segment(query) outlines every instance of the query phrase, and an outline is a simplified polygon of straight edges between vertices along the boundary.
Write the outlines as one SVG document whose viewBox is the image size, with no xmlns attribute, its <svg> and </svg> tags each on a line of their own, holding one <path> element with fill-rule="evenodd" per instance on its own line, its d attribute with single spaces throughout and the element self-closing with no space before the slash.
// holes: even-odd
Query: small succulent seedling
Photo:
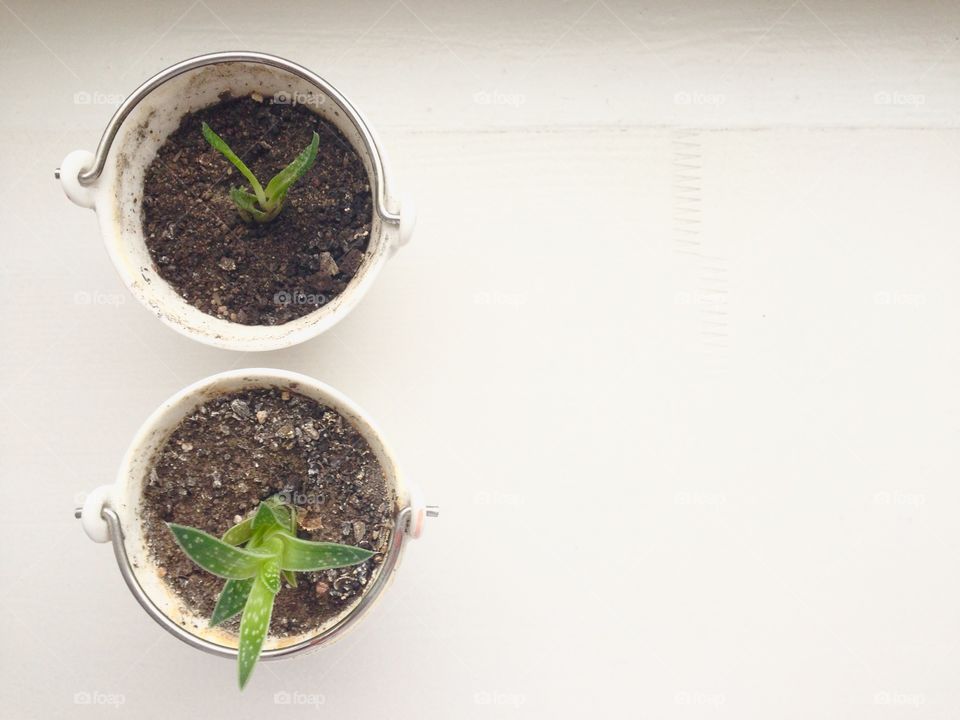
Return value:
<svg viewBox="0 0 960 720">
<path fill-rule="evenodd" d="M 208 143 L 226 157 L 248 181 L 254 192 L 250 193 L 240 188 L 231 188 L 230 196 L 237 207 L 242 218 L 247 221 L 267 222 L 275 218 L 282 208 L 288 189 L 310 169 L 316 159 L 320 136 L 314 131 L 311 143 L 288 165 L 271 179 L 264 188 L 244 162 L 236 155 L 225 141 L 221 138 L 204 122 L 202 126 L 202 132 Z"/>
<path fill-rule="evenodd" d="M 172 523 L 166 523 L 181 548 L 200 568 L 227 580 L 209 622 L 212 628 L 241 613 L 238 659 L 239 686 L 244 687 L 260 654 L 269 626 L 275 597 L 281 588 L 281 574 L 293 588 L 297 585 L 295 573 L 356 565 L 375 554 L 362 548 L 333 543 L 308 541 L 296 537 L 296 512 L 292 506 L 272 497 L 260 503 L 256 513 L 231 528 L 219 539 L 198 529 Z"/>
</svg>

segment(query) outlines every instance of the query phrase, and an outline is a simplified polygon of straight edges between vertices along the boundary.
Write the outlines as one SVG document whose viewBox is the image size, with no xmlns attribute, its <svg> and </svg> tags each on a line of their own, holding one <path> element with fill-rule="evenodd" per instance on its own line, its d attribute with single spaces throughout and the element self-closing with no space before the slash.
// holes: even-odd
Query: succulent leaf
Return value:
<svg viewBox="0 0 960 720">
<path fill-rule="evenodd" d="M 278 496 L 272 496 L 265 501 L 270 503 L 278 520 L 285 530 L 292 534 L 296 534 L 296 509 L 291 505 L 282 501 Z"/>
<path fill-rule="evenodd" d="M 265 191 L 268 205 L 281 204 L 289 187 L 303 176 L 310 168 L 316 160 L 319 142 L 319 135 L 314 131 L 310 145 L 306 148 L 289 164 L 269 181 Z"/>
<path fill-rule="evenodd" d="M 357 564 L 370 558 L 375 553 L 361 548 L 333 543 L 302 540 L 286 533 L 278 533 L 277 537 L 281 538 L 283 542 L 283 551 L 280 563 L 283 570 L 302 571 L 313 571 L 323 569 L 349 566 Z"/>
<path fill-rule="evenodd" d="M 225 141 L 221 138 L 204 122 L 202 125 L 202 133 L 209 144 L 226 157 L 249 182 L 255 193 L 257 199 L 261 205 L 266 205 L 266 196 L 263 188 L 253 173 L 237 155 L 233 151 Z"/>
<path fill-rule="evenodd" d="M 210 627 L 216 626 L 230 619 L 243 610 L 255 579 L 251 577 L 243 580 L 228 580 L 220 594 L 209 623 Z"/>
<path fill-rule="evenodd" d="M 259 222 L 266 222 L 269 218 L 267 213 L 260 209 L 256 197 L 249 193 L 238 188 L 231 188 L 230 195 L 244 220 L 255 220 Z"/>
<path fill-rule="evenodd" d="M 278 559 L 271 559 L 264 562 L 259 571 L 258 577 L 268 588 L 273 594 L 277 594 L 281 590 L 280 573 L 280 567 Z"/>
<path fill-rule="evenodd" d="M 267 555 L 235 547 L 201 530 L 168 522 L 168 526 L 180 547 L 197 565 L 213 574 L 226 579 L 244 579 L 254 576 Z"/>
<path fill-rule="evenodd" d="M 284 529 L 286 525 L 286 518 L 281 515 L 278 518 L 278 512 L 273 504 L 268 502 L 261 502 L 253 519 L 252 528 L 255 533 L 261 536 L 270 529 Z"/>
<path fill-rule="evenodd" d="M 248 518 L 232 527 L 223 535 L 222 540 L 230 545 L 236 546 L 241 545 L 249 540 L 252 534 L 252 518 Z"/>
<path fill-rule="evenodd" d="M 238 680 L 241 689 L 245 686 L 260 655 L 270 622 L 275 594 L 259 576 L 254 581 L 246 602 L 241 619 L 238 658 Z"/>
</svg>

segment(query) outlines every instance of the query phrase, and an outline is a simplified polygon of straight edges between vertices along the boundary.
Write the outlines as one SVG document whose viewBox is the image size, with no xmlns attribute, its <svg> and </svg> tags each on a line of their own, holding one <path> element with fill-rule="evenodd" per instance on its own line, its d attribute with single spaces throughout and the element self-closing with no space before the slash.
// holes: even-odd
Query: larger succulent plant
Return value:
<svg viewBox="0 0 960 720">
<path fill-rule="evenodd" d="M 238 676 L 240 688 L 245 686 L 260 655 L 269 626 L 275 597 L 281 589 L 281 574 L 291 586 L 296 586 L 296 572 L 351 566 L 367 560 L 374 553 L 361 548 L 333 543 L 307 541 L 296 537 L 296 513 L 293 507 L 275 497 L 262 501 L 254 514 L 231 528 L 220 539 L 198 529 L 173 523 L 167 523 L 178 544 L 191 560 L 203 569 L 226 580 L 210 621 L 210 626 L 216 626 L 241 613 L 238 659 Z"/>
</svg>

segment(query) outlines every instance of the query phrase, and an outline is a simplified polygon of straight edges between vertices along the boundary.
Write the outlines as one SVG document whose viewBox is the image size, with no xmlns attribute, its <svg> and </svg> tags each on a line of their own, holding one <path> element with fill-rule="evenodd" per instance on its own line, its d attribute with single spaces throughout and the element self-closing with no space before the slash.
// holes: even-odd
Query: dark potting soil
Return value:
<svg viewBox="0 0 960 720">
<path fill-rule="evenodd" d="M 178 128 L 166 140 L 145 173 L 142 221 L 146 244 L 159 275 L 190 303 L 207 314 L 246 325 L 279 325 L 318 309 L 344 290 L 364 260 L 371 228 L 372 202 L 368 176 L 360 158 L 338 129 L 302 105 L 275 103 L 269 98 L 232 98 L 185 116 Z M 290 188 L 283 208 L 272 222 L 244 223 L 228 193 L 232 186 L 252 191 L 244 177 L 202 137 L 201 123 L 205 121 L 235 151 L 263 185 L 309 145 L 314 130 L 320 137 L 317 159 L 311 169 Z"/>
<path fill-rule="evenodd" d="M 279 492 L 298 509 L 298 535 L 306 539 L 355 545 L 378 552 L 367 561 L 352 567 L 297 574 L 298 587 L 292 588 L 285 583 L 276 598 L 270 631 L 274 636 L 306 633 L 342 611 L 371 584 L 391 542 L 396 501 L 373 451 L 354 427 L 336 411 L 293 391 L 271 387 L 221 395 L 200 406 L 179 424 L 159 451 L 143 491 L 142 520 L 147 545 L 168 586 L 200 617 L 210 617 L 225 581 L 197 567 L 176 544 L 165 522 L 173 522 L 201 529 L 219 537 L 256 508 L 260 501 Z M 237 632 L 239 616 L 224 626 Z"/>
</svg>

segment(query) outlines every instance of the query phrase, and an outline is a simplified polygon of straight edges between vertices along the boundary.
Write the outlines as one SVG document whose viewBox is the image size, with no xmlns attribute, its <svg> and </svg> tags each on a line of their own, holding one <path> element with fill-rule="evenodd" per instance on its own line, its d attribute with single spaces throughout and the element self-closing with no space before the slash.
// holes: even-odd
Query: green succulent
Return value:
<svg viewBox="0 0 960 720">
<path fill-rule="evenodd" d="M 275 218 L 282 208 L 288 189 L 311 168 L 316 159 L 320 136 L 314 131 L 311 143 L 288 165 L 273 177 L 264 188 L 250 169 L 233 151 L 225 141 L 221 138 L 204 122 L 201 127 L 203 135 L 210 145 L 226 157 L 248 181 L 254 192 L 250 193 L 240 188 L 231 188 L 230 196 L 244 220 L 265 223 Z"/>
<path fill-rule="evenodd" d="M 179 546 L 199 567 L 226 580 L 210 620 L 210 627 L 218 625 L 241 613 L 238 660 L 238 673 L 240 689 L 245 686 L 260 655 L 269 626 L 275 597 L 281 589 L 281 574 L 293 588 L 297 585 L 295 573 L 356 565 L 375 554 L 365 549 L 334 543 L 307 541 L 296 537 L 296 511 L 292 506 L 273 496 L 260 503 L 255 514 L 229 529 L 221 540 L 199 529 L 172 523 L 166 523 Z"/>
</svg>

